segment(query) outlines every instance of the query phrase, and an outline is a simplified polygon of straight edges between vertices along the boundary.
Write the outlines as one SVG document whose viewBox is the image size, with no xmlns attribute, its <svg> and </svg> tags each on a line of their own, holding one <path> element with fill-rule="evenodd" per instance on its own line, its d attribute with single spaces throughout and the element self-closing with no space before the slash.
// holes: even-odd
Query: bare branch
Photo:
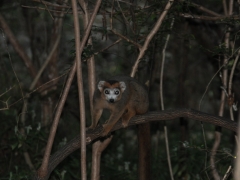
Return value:
<svg viewBox="0 0 240 180">
<path fill-rule="evenodd" d="M 222 15 L 217 13 L 202 6 L 192 2 L 190 2 L 190 5 L 202 11 L 214 16 L 222 16 Z M 180 2 L 186 2 L 184 0 L 180 0 Z M 187 2 L 188 4 L 188 1 Z"/>
<path fill-rule="evenodd" d="M 91 115 L 93 110 L 93 105 L 92 100 L 93 102 L 93 96 L 95 88 L 96 83 L 95 70 L 95 66 L 94 55 L 87 59 L 88 71 L 88 79 L 89 95 Z M 89 22 L 90 17 L 90 13 L 88 11 L 88 2 L 84 0 L 78 0 L 84 12 L 83 19 L 84 17 L 84 22 L 83 20 L 84 25 L 84 29 L 86 29 Z M 87 43 L 91 45 L 92 45 L 92 40 L 91 36 L 90 36 Z"/>
<path fill-rule="evenodd" d="M 222 180 L 226 180 L 230 174 L 232 169 L 232 166 L 230 165 Z M 237 180 L 236 178 L 235 180 Z"/>
<path fill-rule="evenodd" d="M 240 131 L 240 122 L 238 125 L 238 131 L 237 129 L 238 133 L 238 136 L 235 136 L 236 140 L 236 150 L 235 148 L 236 155 L 235 166 L 234 170 L 234 174 L 233 177 L 234 175 L 234 180 L 240 180 L 240 135 L 239 137 Z M 238 116 L 238 120 L 240 120 L 240 112 L 239 110 Z"/>
<path fill-rule="evenodd" d="M 199 105 L 199 109 L 197 110 L 201 110 L 201 107 L 203 99 L 205 95 L 206 94 L 209 87 L 214 78 L 216 77 L 225 65 L 226 64 L 223 64 L 212 77 L 208 84 L 207 85 L 205 90 L 200 100 Z"/>
<path fill-rule="evenodd" d="M 41 68 L 38 72 L 33 81 L 31 84 L 30 89 L 29 87 L 30 91 L 33 90 L 33 89 L 40 78 L 43 72 L 49 63 L 51 59 L 53 54 L 57 48 L 59 44 L 60 40 L 60 37 L 62 36 L 58 35 L 57 39 L 54 44 L 47 58 Z"/>
<path fill-rule="evenodd" d="M 164 9 L 162 13 L 157 21 L 155 25 L 151 31 L 148 35 L 143 46 L 140 51 L 137 59 L 132 69 L 131 76 L 132 77 L 134 77 L 136 72 L 137 72 L 138 65 L 142 57 L 144 56 L 145 52 L 147 49 L 150 42 L 159 29 L 163 21 L 163 20 L 171 7 L 174 1 L 173 0 L 169 0 Z"/>
<path fill-rule="evenodd" d="M 117 3 L 119 8 L 121 12 L 126 25 L 128 25 L 133 33 L 134 34 L 135 34 L 134 29 L 133 31 L 132 27 L 128 21 L 122 9 L 118 0 L 117 1 Z"/>
<path fill-rule="evenodd" d="M 212 152 L 210 156 L 210 164 L 213 176 L 215 180 L 218 180 L 216 179 L 220 180 L 220 177 L 218 172 L 216 168 L 215 161 L 215 159 L 216 153 L 219 147 L 221 140 L 221 132 L 217 131 L 215 131 L 215 140 L 212 148 L 211 151 Z"/>
<path fill-rule="evenodd" d="M 93 54 L 96 55 L 100 53 L 103 52 L 108 49 L 112 47 L 122 41 L 122 40 L 120 37 L 119 39 L 115 41 L 115 42 L 108 46 Z"/>
<path fill-rule="evenodd" d="M 216 180 L 220 180 L 220 176 L 214 163 L 215 159 L 215 154 L 211 154 L 210 159 L 210 164 L 212 168 L 212 174 L 214 179 Z M 226 95 L 224 91 L 221 92 L 221 97 L 219 109 L 219 116 L 223 116 L 224 112 L 225 103 L 226 97 Z M 222 73 L 223 74 L 222 79 L 222 84 L 224 89 L 227 89 L 228 74 L 228 70 L 229 69 L 225 68 Z M 228 32 L 227 30 L 224 38 L 225 48 L 228 49 L 230 48 L 229 43 L 230 45 L 230 32 L 231 28 L 230 27 L 227 27 Z M 221 140 L 221 136 L 217 134 L 221 132 L 216 132 L 216 135 L 217 135 L 215 139 L 214 144 L 212 149 L 216 152 L 218 148 Z M 227 12 L 225 8 L 226 8 L 225 0 L 223 0 L 224 9 L 226 17 L 227 16 L 231 16 L 232 14 L 232 7 L 229 7 L 229 11 Z M 223 65 L 225 65 L 227 64 L 229 60 L 226 53 L 224 56 Z M 229 6 L 231 6 L 233 5 L 232 0 L 229 1 Z M 220 130 L 215 130 L 218 131 Z"/>
<path fill-rule="evenodd" d="M 234 61 L 231 71 L 228 83 L 228 102 L 230 113 L 231 120 L 235 121 L 234 120 L 233 110 L 234 100 L 234 94 L 232 92 L 232 83 L 233 77 L 237 63 L 239 59 L 240 54 L 240 50 L 238 50 L 237 55 Z"/>
<path fill-rule="evenodd" d="M 5 20 L 1 13 L 0 14 L 0 25 L 2 28 L 4 32 L 8 38 L 13 47 L 24 62 L 32 77 L 34 78 L 37 75 L 36 70 L 32 63 L 32 62 L 28 56 L 25 51 L 19 43 L 18 41 L 12 32 Z"/>
<path fill-rule="evenodd" d="M 160 75 L 160 85 L 159 89 L 160 93 L 160 98 L 161 110 L 164 110 L 164 106 L 163 93 L 163 76 L 165 61 L 165 54 L 166 50 L 170 37 L 170 32 L 167 36 L 162 52 L 162 59 Z M 166 124 L 164 126 L 164 132 L 166 148 L 167 157 L 169 170 L 170 175 L 171 179 L 171 180 L 175 180 L 174 179 L 172 168 L 170 154 L 169 145 L 168 134 L 168 130 Z M 173 18 L 170 26 L 170 30 L 172 30 L 172 29 L 175 19 Z"/>
<path fill-rule="evenodd" d="M 211 21 L 222 21 L 235 20 L 239 20 L 240 18 L 240 17 L 235 15 L 236 16 L 220 16 L 216 17 L 208 16 L 203 16 L 195 15 L 187 13 L 179 13 L 178 15 L 183 17 L 193 19 L 197 19 Z"/>
<path fill-rule="evenodd" d="M 194 120 L 200 121 L 211 124 L 223 127 L 230 130 L 231 131 L 237 132 L 238 126 L 237 128 L 237 123 L 228 119 L 221 117 L 212 115 L 191 109 L 177 109 L 173 110 L 168 110 L 156 112 L 150 112 L 143 115 L 134 116 L 129 122 L 129 126 L 131 126 L 145 123 L 155 121 L 165 121 L 170 120 L 177 119 L 181 117 L 185 117 Z M 62 161 L 73 152 L 78 149 L 80 148 L 80 136 L 78 136 L 73 139 L 67 144 L 51 156 L 48 167 L 46 176 L 43 177 L 42 180 L 47 179 L 48 177 L 58 164 Z M 87 132 L 86 137 L 86 144 L 89 144 L 94 141 L 101 137 L 100 136 L 102 129 L 102 125 L 100 125 L 95 129 Z M 123 128 L 122 123 L 121 121 L 118 121 L 114 127 L 111 132 L 118 130 Z M 34 179 L 37 179 L 37 174 L 34 175 Z"/>
<path fill-rule="evenodd" d="M 101 163 L 100 165 L 101 159 L 101 155 L 104 150 L 109 144 L 111 141 L 113 137 L 113 135 L 111 135 L 111 136 L 107 138 L 102 141 L 99 140 L 93 143 L 92 150 L 92 163 L 91 180 L 99 180 L 100 178 L 100 169 Z"/>
<path fill-rule="evenodd" d="M 47 1 L 41 0 L 33 0 L 31 1 L 42 3 L 45 5 L 51 6 L 59 8 L 72 8 L 69 6 L 65 5 L 61 5 L 54 3 L 52 3 Z"/>
<path fill-rule="evenodd" d="M 47 176 L 48 172 L 47 173 L 48 169 L 47 170 L 50 155 L 54 139 L 56 133 L 57 127 L 61 114 L 62 110 L 66 100 L 71 84 L 76 71 L 76 62 L 75 62 L 72 68 L 67 81 L 66 83 L 66 87 L 65 88 L 59 104 L 57 108 L 54 120 L 51 128 L 49 137 L 44 155 L 44 158 L 41 166 L 37 172 L 37 177 L 41 179 L 46 176 Z M 79 50 L 81 53 L 89 36 L 92 25 L 95 18 L 98 10 L 100 6 L 101 2 L 101 0 L 98 0 L 96 3 L 93 13 L 86 30 L 83 39 Z"/>
<path fill-rule="evenodd" d="M 49 14 L 52 19 L 53 21 L 54 19 L 51 13 L 50 13 L 49 9 L 45 3 L 46 2 L 44 2 L 41 0 L 40 0 L 43 5 L 44 3 L 44 5 L 47 10 Z"/>
<path fill-rule="evenodd" d="M 200 10 L 202 10 L 202 11 L 214 16 L 221 16 L 221 14 L 219 14 L 202 6 L 195 3 L 192 3 L 190 4 Z"/>
<path fill-rule="evenodd" d="M 227 7 L 226 0 L 222 0 L 223 2 L 223 7 L 225 16 L 226 15 L 228 14 Z"/>
<path fill-rule="evenodd" d="M 46 8 L 35 6 L 31 6 L 21 5 L 21 7 L 31 9 L 44 10 L 42 11 L 48 10 Z M 62 12 L 63 11 L 57 10 L 53 10 L 49 9 L 50 12 L 58 13 L 62 13 Z M 63 13 L 66 14 L 72 14 L 71 10 L 70 13 L 67 9 L 67 11 L 64 11 Z M 79 12 L 79 14 L 82 14 L 82 12 Z"/>
<path fill-rule="evenodd" d="M 140 49 L 142 48 L 142 46 L 136 42 L 119 33 L 115 30 L 113 29 L 111 29 L 112 32 L 121 38 L 127 41 L 128 42 L 132 43 L 134 45 Z"/>
</svg>

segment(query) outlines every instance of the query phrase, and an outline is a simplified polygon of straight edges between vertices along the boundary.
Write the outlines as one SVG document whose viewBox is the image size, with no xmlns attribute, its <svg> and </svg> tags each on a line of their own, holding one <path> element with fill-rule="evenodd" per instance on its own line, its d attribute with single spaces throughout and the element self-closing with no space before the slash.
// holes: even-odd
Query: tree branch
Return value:
<svg viewBox="0 0 240 180">
<path fill-rule="evenodd" d="M 202 11 L 214 16 L 222 16 L 222 15 L 217 13 L 202 6 L 198 4 L 191 2 L 183 0 L 178 0 L 183 3 L 185 2 L 190 4 L 189 5 L 194 7 Z"/>
<path fill-rule="evenodd" d="M 234 132 L 237 132 L 237 123 L 228 119 L 221 117 L 209 114 L 195 110 L 191 109 L 186 109 L 182 109 L 168 110 L 156 112 L 150 112 L 143 115 L 134 116 L 129 122 L 129 126 L 131 126 L 145 123 L 155 121 L 164 121 L 176 119 L 182 117 L 188 118 L 194 120 L 200 121 L 214 125 L 220 126 Z M 59 150 L 51 156 L 49 161 L 48 170 L 47 168 L 48 173 L 48 175 L 41 179 L 47 179 L 58 164 L 62 161 L 73 152 L 78 149 L 80 148 L 80 136 L 77 136 L 74 138 Z M 86 144 L 89 144 L 94 141 L 100 138 L 101 138 L 100 134 L 103 128 L 101 124 L 94 129 L 95 130 L 90 130 L 86 132 Z M 114 127 L 111 132 L 118 130 L 123 128 L 122 123 L 121 121 L 118 121 Z M 35 174 L 33 179 L 37 179 Z"/>
<path fill-rule="evenodd" d="M 80 32 L 78 16 L 77 7 L 77 0 L 72 0 L 73 17 L 74 21 L 74 28 L 75 40 L 76 58 L 76 62 L 77 74 L 76 72 L 77 77 L 78 93 L 79 103 L 80 123 L 80 127 L 81 147 L 81 155 L 80 159 L 81 165 L 81 178 L 82 180 L 86 180 L 87 178 L 86 156 L 86 144 L 85 140 L 86 136 L 85 128 L 86 124 L 85 125 L 86 118 L 85 103 L 83 87 L 82 67 L 81 58 L 82 51 L 80 49 Z"/>
<path fill-rule="evenodd" d="M 20 57 L 24 62 L 32 77 L 33 79 L 36 76 L 37 72 L 31 60 L 28 56 L 25 51 L 19 43 L 18 41 L 9 27 L 1 13 L 0 14 L 0 25 L 2 28 L 4 32 L 8 38 L 11 44 Z M 40 82 L 39 80 L 38 82 Z"/>
<path fill-rule="evenodd" d="M 148 35 L 145 41 L 143 46 L 140 50 L 138 57 L 132 69 L 131 76 L 132 77 L 134 77 L 136 72 L 137 72 L 138 65 L 142 57 L 144 56 L 145 52 L 147 49 L 150 42 L 159 29 L 163 21 L 163 20 L 167 14 L 172 5 L 174 1 L 173 0 L 169 0 L 166 5 L 162 13 L 157 21 L 155 25 L 151 31 Z"/>
<path fill-rule="evenodd" d="M 49 175 L 48 167 L 49 163 L 49 159 L 53 143 L 57 128 L 58 123 L 68 94 L 74 75 L 76 71 L 76 60 L 71 70 L 62 96 L 60 100 L 60 102 L 57 108 L 55 116 L 53 122 L 50 132 L 50 133 L 46 148 L 44 155 L 43 161 L 41 167 L 38 169 L 37 174 L 35 177 L 35 179 L 45 179 L 45 177 Z M 80 53 L 82 53 L 82 51 L 89 36 L 93 22 L 95 18 L 101 3 L 101 0 L 98 0 L 96 3 L 94 10 L 86 30 L 79 49 Z"/>
<path fill-rule="evenodd" d="M 215 17 L 209 16 L 202 16 L 186 13 L 180 13 L 177 15 L 184 17 L 184 18 L 197 19 L 205 20 L 210 21 L 224 21 L 222 22 L 226 21 L 235 20 L 239 20 L 240 18 L 240 17 L 236 15 L 235 16 L 231 15 L 233 16 L 219 16 Z"/>
<path fill-rule="evenodd" d="M 119 33 L 114 29 L 111 29 L 112 32 L 116 35 L 125 40 L 126 40 L 126 41 L 131 43 L 140 49 L 142 48 L 142 46 L 136 42 L 125 36 Z"/>
</svg>

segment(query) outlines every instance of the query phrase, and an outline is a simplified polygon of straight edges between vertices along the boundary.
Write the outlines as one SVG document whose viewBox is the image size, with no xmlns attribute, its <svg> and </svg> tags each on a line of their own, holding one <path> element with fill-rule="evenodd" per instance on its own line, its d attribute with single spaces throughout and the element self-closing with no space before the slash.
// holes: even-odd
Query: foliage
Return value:
<svg viewBox="0 0 240 180">
<path fill-rule="evenodd" d="M 1 1 L 0 5 L 1 13 L 20 45 L 28 56 L 37 72 L 48 56 L 59 32 L 61 39 L 58 48 L 34 89 L 29 89 L 34 78 L 16 49 L 0 25 L 0 85 L 0 116 L 1 136 L 0 157 L 0 179 L 11 179 L 18 180 L 28 179 L 32 172 L 29 165 L 26 161 L 26 151 L 29 155 L 35 169 L 40 166 L 57 104 L 64 88 L 67 75 L 75 57 L 75 51 L 71 2 L 67 3 L 61 25 L 56 1 L 49 1 L 45 4 L 37 1 Z M 176 1 L 162 25 L 150 44 L 139 65 L 137 77 L 143 83 L 150 79 L 149 95 L 150 99 L 150 110 L 160 110 L 159 101 L 159 81 L 160 61 L 162 57 L 162 51 L 167 35 L 171 35 L 167 49 L 163 81 L 165 106 L 169 108 L 184 107 L 198 108 L 200 100 L 206 88 L 206 94 L 201 105 L 203 111 L 216 115 L 219 109 L 222 80 L 214 75 L 220 69 L 225 55 L 228 60 L 226 68 L 229 75 L 234 63 L 239 47 L 239 18 L 230 18 L 223 15 L 223 6 L 220 1 L 198 2 L 202 6 L 225 16 L 221 18 L 207 13 L 195 5 L 196 1 Z M 93 45 L 86 45 L 82 54 L 85 97 L 86 101 L 87 125 L 90 125 L 90 118 L 87 71 L 88 57 L 95 56 L 97 81 L 98 79 L 120 74 L 129 75 L 132 67 L 138 55 L 139 49 L 136 44 L 142 46 L 146 37 L 155 24 L 167 1 L 146 1 L 130 2 L 104 0 L 98 15 L 92 28 Z M 180 125 L 175 121 L 168 124 L 170 137 L 170 146 L 172 157 L 173 172 L 176 179 L 206 179 L 206 173 L 210 176 L 209 159 L 214 137 L 214 131 L 212 126 L 205 125 L 207 132 L 207 144 L 208 149 L 204 149 L 200 125 L 190 121 L 183 131 L 179 134 Z M 129 129 L 117 131 L 109 147 L 105 150 L 102 157 L 101 174 L 101 179 L 137 179 L 137 134 L 135 129 Z M 52 152 L 56 151 L 63 145 L 79 133 L 79 115 L 77 86 L 76 79 L 72 85 L 68 98 L 63 110 Z M 151 128 L 152 140 L 152 179 L 169 179 L 168 169 L 163 134 L 163 124 L 157 124 L 153 123 Z M 216 162 L 219 173 L 223 176 L 234 159 L 234 141 L 231 133 L 224 131 Z M 79 179 L 79 152 L 75 152 L 61 163 L 53 172 L 50 179 Z M 240 67 L 238 62 L 233 79 L 233 89 L 236 103 L 240 99 L 239 88 L 239 77 Z M 91 162 L 91 146 L 87 146 L 87 156 L 88 176 L 90 176 Z M 224 37 L 227 32 L 231 32 L 230 37 L 231 46 L 227 47 Z M 85 33 L 81 18 L 81 34 Z M 90 1 L 89 10 L 93 7 L 95 2 Z M 108 114 L 102 116 L 102 121 L 107 120 Z M 171 30 L 171 23 L 174 17 L 175 23 Z M 118 43 L 114 44 L 119 38 L 123 39 Z M 212 82 L 207 89 L 207 85 L 212 78 Z M 22 109 L 27 102 L 27 109 Z M 212 17 L 220 18 L 212 21 Z M 80 18 L 82 12 L 79 7 Z M 126 38 L 120 37 L 117 32 Z M 238 13 L 238 8 L 233 10 Z M 191 14 L 193 18 L 188 18 Z"/>
</svg>

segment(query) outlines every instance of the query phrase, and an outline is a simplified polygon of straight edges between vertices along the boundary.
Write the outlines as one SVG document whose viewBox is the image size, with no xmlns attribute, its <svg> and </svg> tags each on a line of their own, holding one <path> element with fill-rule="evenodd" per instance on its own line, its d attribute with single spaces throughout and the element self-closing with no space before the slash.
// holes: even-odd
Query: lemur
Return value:
<svg viewBox="0 0 240 180">
<path fill-rule="evenodd" d="M 109 80 L 101 81 L 100 80 L 94 93 L 93 102 L 93 112 L 92 125 L 88 128 L 93 129 L 96 127 L 104 109 L 110 109 L 111 114 L 107 122 L 103 126 L 103 130 L 101 133 L 102 136 L 106 136 L 111 130 L 118 120 L 122 117 L 122 123 L 123 127 L 127 127 L 130 119 L 137 114 L 145 114 L 148 110 L 149 102 L 147 90 L 137 81 L 133 78 L 126 76 L 116 76 Z"/>
</svg>

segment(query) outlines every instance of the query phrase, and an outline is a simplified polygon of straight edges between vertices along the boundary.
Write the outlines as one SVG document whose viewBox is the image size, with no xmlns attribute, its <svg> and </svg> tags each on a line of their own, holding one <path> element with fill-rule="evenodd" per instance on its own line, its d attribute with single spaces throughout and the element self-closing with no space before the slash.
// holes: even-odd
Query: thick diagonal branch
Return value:
<svg viewBox="0 0 240 180">
<path fill-rule="evenodd" d="M 188 118 L 193 120 L 202 121 L 202 122 L 214 125 L 220 126 L 234 132 L 237 132 L 237 123 L 228 119 L 221 117 L 205 113 L 191 109 L 177 109 L 173 110 L 168 110 L 156 112 L 150 112 L 143 115 L 139 115 L 134 117 L 130 120 L 129 125 L 130 126 L 141 124 L 154 121 L 164 121 L 176 119 L 182 117 Z M 73 152 L 78 149 L 80 148 L 80 136 L 78 136 L 73 139 L 67 144 L 54 154 L 50 157 L 48 168 L 48 177 L 53 170 L 54 170 L 57 165 Z M 100 133 L 102 131 L 102 127 L 100 124 L 96 129 L 91 131 L 87 131 L 86 136 L 86 144 L 89 144 L 94 141 L 100 138 L 101 138 Z M 123 127 L 121 121 L 118 121 L 112 130 L 113 131 L 124 128 Z"/>
<path fill-rule="evenodd" d="M 49 159 L 53 143 L 57 128 L 58 124 L 61 114 L 62 110 L 64 105 L 70 88 L 74 75 L 76 71 L 76 62 L 75 62 L 72 68 L 67 81 L 66 86 L 65 88 L 59 104 L 56 111 L 55 118 L 54 118 L 50 133 L 46 148 L 42 164 L 37 173 L 37 175 L 35 179 L 45 179 L 45 177 L 49 175 L 49 172 L 47 167 L 49 166 Z M 82 53 L 83 48 L 85 45 L 89 36 L 93 22 L 95 18 L 101 3 L 101 0 L 98 0 L 96 3 L 94 10 L 86 30 L 80 46 L 79 51 L 81 51 Z"/>
</svg>

